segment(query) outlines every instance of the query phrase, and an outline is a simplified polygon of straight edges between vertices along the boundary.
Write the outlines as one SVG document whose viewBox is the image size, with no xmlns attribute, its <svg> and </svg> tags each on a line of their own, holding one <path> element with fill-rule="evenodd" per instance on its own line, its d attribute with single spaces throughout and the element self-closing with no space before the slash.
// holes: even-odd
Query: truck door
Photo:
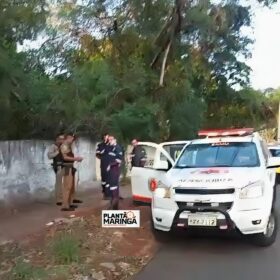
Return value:
<svg viewBox="0 0 280 280">
<path fill-rule="evenodd" d="M 176 161 L 185 146 L 191 142 L 189 141 L 175 141 L 173 142 L 165 142 L 160 144 L 166 151 L 174 161 Z"/>
<path fill-rule="evenodd" d="M 147 203 L 151 203 L 152 195 L 150 188 L 150 179 L 152 178 L 159 179 L 166 175 L 167 170 L 172 167 L 174 163 L 174 161 L 164 149 L 160 145 L 153 143 L 139 142 L 139 145 L 146 151 L 147 159 L 145 163 L 144 167 L 133 167 L 131 171 L 131 180 L 133 201 L 138 202 Z"/>
</svg>

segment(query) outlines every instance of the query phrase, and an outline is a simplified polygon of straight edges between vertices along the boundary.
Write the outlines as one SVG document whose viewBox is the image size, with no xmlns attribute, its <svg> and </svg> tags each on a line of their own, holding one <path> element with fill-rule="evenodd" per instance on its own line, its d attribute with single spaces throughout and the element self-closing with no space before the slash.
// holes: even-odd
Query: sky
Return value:
<svg viewBox="0 0 280 280">
<path fill-rule="evenodd" d="M 272 7 L 272 8 L 254 7 L 253 30 L 252 38 L 256 41 L 252 47 L 252 58 L 246 63 L 252 68 L 251 79 L 251 84 L 253 88 L 257 89 L 276 88 L 280 87 L 280 2 Z"/>
</svg>

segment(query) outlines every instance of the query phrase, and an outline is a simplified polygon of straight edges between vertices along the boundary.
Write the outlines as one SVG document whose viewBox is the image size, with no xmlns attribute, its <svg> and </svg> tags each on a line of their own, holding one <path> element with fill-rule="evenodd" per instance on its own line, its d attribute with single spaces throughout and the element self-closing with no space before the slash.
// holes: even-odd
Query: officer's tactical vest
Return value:
<svg viewBox="0 0 280 280">
<path fill-rule="evenodd" d="M 58 168 L 58 167 L 62 167 L 63 163 L 63 157 L 60 149 L 59 147 L 59 152 L 57 156 L 53 158 L 53 163 L 52 165 L 55 172 L 57 172 Z"/>
</svg>

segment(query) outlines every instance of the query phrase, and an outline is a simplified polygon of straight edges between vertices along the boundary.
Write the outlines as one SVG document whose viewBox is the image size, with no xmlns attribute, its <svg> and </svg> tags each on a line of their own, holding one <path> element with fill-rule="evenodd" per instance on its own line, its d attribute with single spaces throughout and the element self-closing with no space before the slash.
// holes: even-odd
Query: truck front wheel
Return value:
<svg viewBox="0 0 280 280">
<path fill-rule="evenodd" d="M 154 227 L 153 229 L 153 233 L 155 240 L 159 243 L 167 243 L 170 237 L 169 234 L 171 233 L 155 229 Z"/>
<path fill-rule="evenodd" d="M 151 229 L 155 240 L 159 243 L 164 243 L 168 242 L 168 241 L 170 237 L 170 234 L 173 233 L 169 231 L 169 232 L 159 230 L 154 227 L 154 225 L 152 217 L 151 218 Z"/>
<path fill-rule="evenodd" d="M 274 209 L 273 211 L 272 209 L 271 215 L 270 213 L 269 222 L 268 220 L 266 231 L 263 233 L 256 234 L 252 235 L 252 240 L 257 246 L 266 247 L 270 246 L 271 245 L 275 242 L 277 234 L 278 226 L 277 216 Z"/>
</svg>

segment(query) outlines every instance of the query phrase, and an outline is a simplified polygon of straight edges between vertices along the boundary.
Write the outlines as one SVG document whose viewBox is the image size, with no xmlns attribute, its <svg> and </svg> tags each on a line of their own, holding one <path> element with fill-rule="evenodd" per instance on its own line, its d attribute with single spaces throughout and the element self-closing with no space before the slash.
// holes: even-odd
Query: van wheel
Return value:
<svg viewBox="0 0 280 280">
<path fill-rule="evenodd" d="M 255 234 L 252 236 L 254 244 L 261 247 L 267 247 L 271 245 L 275 242 L 277 234 L 278 226 L 277 216 L 274 209 L 271 213 L 270 215 L 266 230 L 266 232 L 264 233 Z"/>
</svg>

